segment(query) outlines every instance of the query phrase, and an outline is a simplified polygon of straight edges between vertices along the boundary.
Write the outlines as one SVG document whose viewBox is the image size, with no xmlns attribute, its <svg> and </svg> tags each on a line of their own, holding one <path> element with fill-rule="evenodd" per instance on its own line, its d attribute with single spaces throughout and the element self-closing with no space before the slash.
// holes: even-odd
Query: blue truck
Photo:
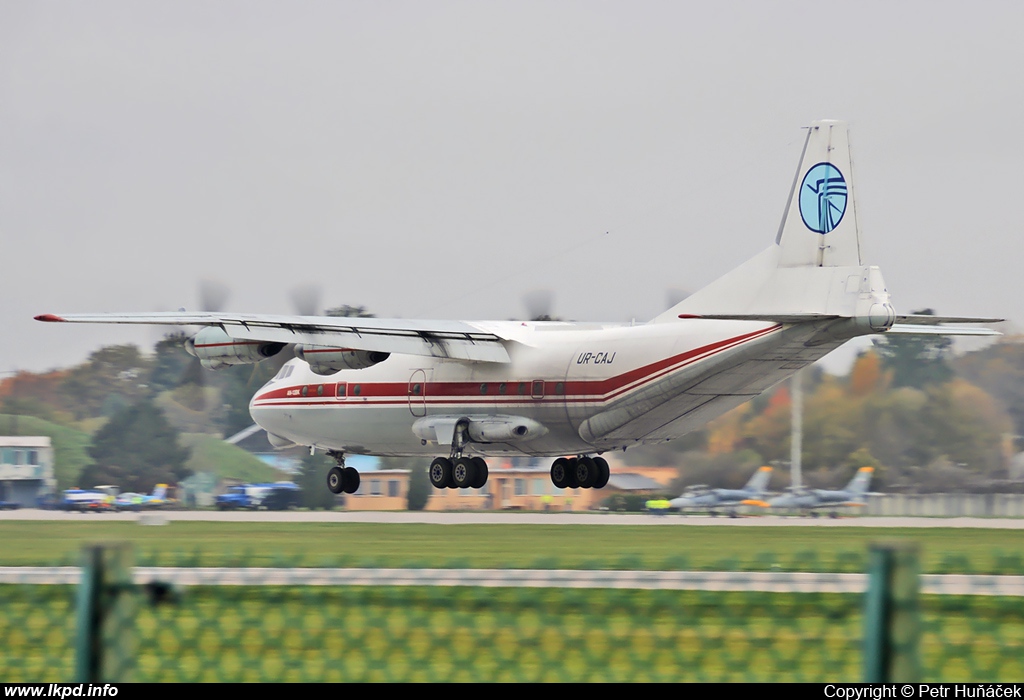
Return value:
<svg viewBox="0 0 1024 700">
<path fill-rule="evenodd" d="M 227 492 L 216 497 L 215 501 L 216 507 L 220 510 L 236 510 L 240 509 L 249 510 L 286 510 L 300 506 L 300 488 L 292 482 L 275 482 L 273 483 L 246 484 L 230 487 Z"/>
</svg>

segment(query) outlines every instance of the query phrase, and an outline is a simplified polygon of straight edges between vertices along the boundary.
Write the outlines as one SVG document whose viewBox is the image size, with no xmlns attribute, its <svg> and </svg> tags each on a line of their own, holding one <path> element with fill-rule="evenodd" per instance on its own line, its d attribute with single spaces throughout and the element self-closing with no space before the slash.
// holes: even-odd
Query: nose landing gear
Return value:
<svg viewBox="0 0 1024 700">
<path fill-rule="evenodd" d="M 335 494 L 344 493 L 352 494 L 358 490 L 360 482 L 360 476 L 358 471 L 351 467 L 345 467 L 344 453 L 335 450 L 331 450 L 326 454 L 336 460 L 337 465 L 329 470 L 327 478 L 327 484 L 330 491 Z"/>
</svg>

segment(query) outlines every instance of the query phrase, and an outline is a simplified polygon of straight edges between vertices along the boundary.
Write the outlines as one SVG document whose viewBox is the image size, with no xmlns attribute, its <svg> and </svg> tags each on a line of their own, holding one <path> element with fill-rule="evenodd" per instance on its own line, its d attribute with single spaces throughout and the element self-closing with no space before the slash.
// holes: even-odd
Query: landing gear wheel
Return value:
<svg viewBox="0 0 1024 700">
<path fill-rule="evenodd" d="M 592 488 L 597 479 L 597 467 L 593 459 L 586 457 L 577 459 L 574 471 L 578 483 L 581 488 Z"/>
<path fill-rule="evenodd" d="M 579 484 L 576 471 L 577 458 L 572 458 L 568 460 L 567 477 L 567 488 L 579 488 Z"/>
<path fill-rule="evenodd" d="M 342 493 L 344 483 L 343 470 L 339 467 L 335 466 L 330 469 L 327 476 L 327 484 L 330 491 L 334 494 Z"/>
<path fill-rule="evenodd" d="M 589 457 L 582 457 L 577 460 L 575 472 L 578 482 L 581 488 L 592 488 L 596 482 L 599 475 L 599 470 L 593 458 Z"/>
<path fill-rule="evenodd" d="M 345 493 L 352 494 L 358 490 L 360 483 L 360 476 L 358 471 L 354 468 L 350 467 L 343 468 L 343 489 Z"/>
<path fill-rule="evenodd" d="M 558 458 L 553 462 L 550 473 L 552 482 L 558 489 L 563 489 L 569 487 L 570 468 L 569 461 L 564 458 Z"/>
<path fill-rule="evenodd" d="M 610 469 L 606 460 L 600 457 L 594 457 L 593 460 L 597 468 L 597 477 L 593 485 L 593 488 L 600 489 L 607 485 L 610 475 Z"/>
<path fill-rule="evenodd" d="M 452 471 L 452 481 L 455 487 L 464 489 L 469 487 L 476 481 L 476 466 L 472 458 L 464 457 L 460 457 L 454 463 Z"/>
<path fill-rule="evenodd" d="M 479 457 L 473 457 L 472 460 L 476 469 L 475 479 L 474 477 L 471 487 L 477 489 L 481 488 L 486 484 L 488 477 L 488 468 L 485 460 Z"/>
<path fill-rule="evenodd" d="M 452 477 L 452 462 L 447 458 L 440 457 L 432 461 L 429 472 L 430 483 L 436 488 L 441 489 L 448 487 Z"/>
</svg>

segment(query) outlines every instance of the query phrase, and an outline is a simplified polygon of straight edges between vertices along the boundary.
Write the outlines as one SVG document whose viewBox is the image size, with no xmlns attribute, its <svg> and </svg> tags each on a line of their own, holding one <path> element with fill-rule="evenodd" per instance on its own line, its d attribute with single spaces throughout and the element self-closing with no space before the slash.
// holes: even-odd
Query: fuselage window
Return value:
<svg viewBox="0 0 1024 700">
<path fill-rule="evenodd" d="M 565 387 L 563 382 L 557 382 L 555 388 L 555 393 L 559 395 L 563 395 Z"/>
<path fill-rule="evenodd" d="M 353 386 L 353 390 L 352 391 L 353 395 L 358 396 L 361 394 L 361 386 L 357 384 Z"/>
<path fill-rule="evenodd" d="M 543 398 L 544 394 L 544 380 L 534 380 L 532 383 L 532 394 L 533 398 Z"/>
<path fill-rule="evenodd" d="M 301 396 L 305 397 L 309 395 L 308 394 L 309 389 L 308 385 L 304 385 L 301 389 Z"/>
<path fill-rule="evenodd" d="M 526 395 L 527 391 L 527 384 L 524 382 L 520 382 L 518 386 L 518 394 L 521 395 Z"/>
<path fill-rule="evenodd" d="M 418 383 L 412 385 L 411 394 L 418 396 L 422 393 L 422 385 Z"/>
<path fill-rule="evenodd" d="M 480 394 L 483 395 L 487 394 L 488 386 L 485 382 L 480 385 Z"/>
<path fill-rule="evenodd" d="M 498 393 L 502 395 L 506 394 L 507 390 L 507 384 L 503 382 L 499 384 L 498 389 Z"/>
<path fill-rule="evenodd" d="M 321 383 L 321 385 L 318 385 L 317 391 L 317 395 L 319 396 L 323 396 L 324 391 L 324 387 Z"/>
<path fill-rule="evenodd" d="M 346 387 L 347 387 L 346 383 L 338 383 L 336 390 L 336 397 L 346 397 Z"/>
</svg>

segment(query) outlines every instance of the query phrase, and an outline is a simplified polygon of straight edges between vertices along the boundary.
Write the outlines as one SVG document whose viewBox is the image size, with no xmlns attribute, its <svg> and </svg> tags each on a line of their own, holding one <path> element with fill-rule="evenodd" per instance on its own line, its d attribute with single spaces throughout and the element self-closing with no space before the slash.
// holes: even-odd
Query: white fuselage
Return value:
<svg viewBox="0 0 1024 700">
<path fill-rule="evenodd" d="M 693 319 L 633 326 L 589 324 L 493 322 L 473 324 L 481 329 L 500 329 L 511 361 L 507 363 L 453 361 L 438 358 L 394 354 L 376 366 L 319 377 L 301 360 L 293 360 L 254 396 L 250 408 L 254 420 L 271 434 L 298 444 L 359 454 L 408 456 L 447 454 L 451 435 L 427 441 L 413 431 L 416 421 L 433 416 L 477 417 L 512 416 L 534 420 L 547 430 L 524 440 L 470 443 L 467 452 L 483 455 L 518 454 L 557 456 L 619 449 L 643 442 L 659 442 L 680 436 L 760 393 L 837 347 L 839 342 L 805 346 L 814 329 L 756 322 Z"/>
</svg>

